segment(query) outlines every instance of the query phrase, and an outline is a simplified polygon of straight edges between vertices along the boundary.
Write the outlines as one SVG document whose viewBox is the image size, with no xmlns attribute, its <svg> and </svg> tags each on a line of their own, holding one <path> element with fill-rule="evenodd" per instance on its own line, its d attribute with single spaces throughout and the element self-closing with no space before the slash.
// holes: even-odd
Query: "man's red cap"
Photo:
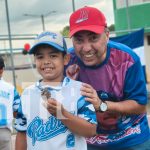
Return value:
<svg viewBox="0 0 150 150">
<path fill-rule="evenodd" d="M 103 13 L 99 10 L 95 8 L 91 7 L 88 7 L 86 6 L 77 10 L 73 13 L 72 14 L 70 17 L 70 32 L 69 34 L 71 38 L 75 33 L 77 33 L 78 31 L 85 30 L 86 30 L 94 32 L 99 34 L 103 32 L 105 27 L 107 26 L 106 19 Z"/>
</svg>

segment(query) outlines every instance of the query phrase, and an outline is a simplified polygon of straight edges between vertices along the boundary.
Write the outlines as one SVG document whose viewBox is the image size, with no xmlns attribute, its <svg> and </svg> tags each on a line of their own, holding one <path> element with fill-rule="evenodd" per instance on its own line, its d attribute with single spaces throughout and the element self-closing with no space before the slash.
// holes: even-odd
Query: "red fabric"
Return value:
<svg viewBox="0 0 150 150">
<path fill-rule="evenodd" d="M 103 13 L 97 9 L 92 7 L 84 7 L 80 9 L 79 9 L 73 13 L 70 17 L 70 37 L 74 35 L 77 32 L 82 30 L 86 30 L 94 32 L 99 34 L 103 32 L 105 27 L 107 26 L 106 21 L 106 19 Z"/>
</svg>

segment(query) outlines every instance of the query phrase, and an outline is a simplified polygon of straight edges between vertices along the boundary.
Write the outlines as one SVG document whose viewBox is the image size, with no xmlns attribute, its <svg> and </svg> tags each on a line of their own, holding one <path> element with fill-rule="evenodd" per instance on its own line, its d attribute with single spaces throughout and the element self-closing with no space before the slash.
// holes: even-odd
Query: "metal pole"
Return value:
<svg viewBox="0 0 150 150">
<path fill-rule="evenodd" d="M 126 12 L 127 22 L 128 30 L 131 31 L 131 25 L 130 20 L 129 9 L 128 5 L 129 7 L 128 0 L 126 0 Z"/>
<path fill-rule="evenodd" d="M 72 4 L 73 12 L 75 11 L 75 4 L 74 0 L 72 0 Z"/>
<path fill-rule="evenodd" d="M 44 19 L 44 15 L 41 15 L 41 18 L 43 31 L 45 31 L 45 24 Z"/>
<path fill-rule="evenodd" d="M 57 11 L 50 11 L 49 13 L 45 14 L 38 15 L 34 14 L 27 14 L 27 13 L 22 15 L 27 16 L 36 17 L 40 17 L 42 25 L 42 30 L 45 31 L 45 19 L 44 21 L 45 18 L 43 17 L 47 16 L 52 13 L 55 13 Z"/>
<path fill-rule="evenodd" d="M 13 78 L 13 83 L 16 88 L 16 84 L 15 73 L 14 64 L 13 59 L 13 55 L 12 46 L 11 35 L 10 24 L 9 19 L 9 15 L 8 4 L 7 0 L 5 0 L 5 4 L 6 10 L 7 20 L 8 32 L 9 44 L 11 56 L 10 59 L 11 57 L 11 63 Z"/>
</svg>

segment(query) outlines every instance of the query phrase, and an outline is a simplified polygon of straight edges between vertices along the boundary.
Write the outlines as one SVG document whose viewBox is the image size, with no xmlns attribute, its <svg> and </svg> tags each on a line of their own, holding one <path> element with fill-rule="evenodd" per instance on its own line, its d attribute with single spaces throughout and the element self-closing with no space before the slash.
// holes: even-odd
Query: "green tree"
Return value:
<svg viewBox="0 0 150 150">
<path fill-rule="evenodd" d="M 62 35 L 66 37 L 70 36 L 69 35 L 69 26 L 65 26 L 61 32 Z"/>
<path fill-rule="evenodd" d="M 61 32 L 62 35 L 66 37 L 70 36 L 69 35 L 69 26 L 65 26 Z M 110 32 L 113 31 L 115 31 L 115 26 L 116 25 L 112 24 L 108 27 Z"/>
<path fill-rule="evenodd" d="M 110 32 L 113 31 L 115 31 L 115 26 L 116 25 L 112 24 L 108 27 Z"/>
</svg>

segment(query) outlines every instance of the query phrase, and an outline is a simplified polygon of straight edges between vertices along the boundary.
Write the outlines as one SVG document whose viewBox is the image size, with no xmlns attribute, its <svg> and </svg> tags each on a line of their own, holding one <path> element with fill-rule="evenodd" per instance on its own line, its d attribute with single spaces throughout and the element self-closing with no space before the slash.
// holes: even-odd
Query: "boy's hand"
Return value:
<svg viewBox="0 0 150 150">
<path fill-rule="evenodd" d="M 72 64 L 74 65 L 70 65 L 66 70 L 66 75 L 70 78 L 74 80 L 76 80 L 78 78 L 79 74 L 80 67 L 76 64 Z"/>
<path fill-rule="evenodd" d="M 64 119 L 65 117 L 64 118 L 63 113 L 65 110 L 62 104 L 54 99 L 53 98 L 49 98 L 47 101 L 46 100 L 44 105 L 48 111 L 48 112 L 54 116 L 59 119 Z"/>
</svg>

